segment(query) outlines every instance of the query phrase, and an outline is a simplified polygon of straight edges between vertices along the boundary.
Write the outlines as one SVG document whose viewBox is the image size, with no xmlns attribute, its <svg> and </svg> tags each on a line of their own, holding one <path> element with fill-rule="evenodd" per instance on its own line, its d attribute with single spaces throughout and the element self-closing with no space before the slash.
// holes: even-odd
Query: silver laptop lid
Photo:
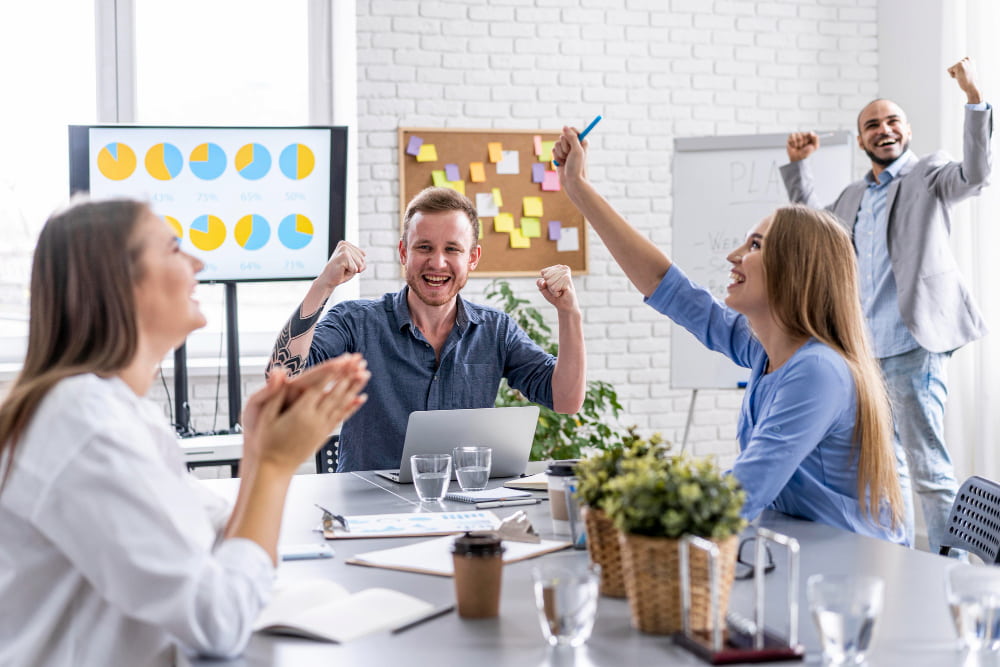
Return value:
<svg viewBox="0 0 1000 667">
<path fill-rule="evenodd" d="M 540 410 L 537 406 L 421 411 L 412 412 L 409 417 L 400 464 L 398 482 L 403 483 L 412 483 L 412 475 L 409 460 L 413 454 L 451 454 L 454 447 L 470 445 L 488 446 L 493 448 L 492 458 L 491 477 L 510 477 L 523 473 L 528 461 Z"/>
</svg>

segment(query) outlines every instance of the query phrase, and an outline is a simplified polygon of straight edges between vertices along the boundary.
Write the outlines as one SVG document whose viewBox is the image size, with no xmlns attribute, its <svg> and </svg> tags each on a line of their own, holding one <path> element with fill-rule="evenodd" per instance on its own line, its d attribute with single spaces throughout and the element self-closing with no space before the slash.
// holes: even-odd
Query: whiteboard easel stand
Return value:
<svg viewBox="0 0 1000 667">
<path fill-rule="evenodd" d="M 681 451 L 683 454 L 686 450 L 690 428 L 693 420 L 694 411 L 698 390 L 697 388 L 691 390 L 692 391 L 686 423 L 681 447 Z"/>
</svg>

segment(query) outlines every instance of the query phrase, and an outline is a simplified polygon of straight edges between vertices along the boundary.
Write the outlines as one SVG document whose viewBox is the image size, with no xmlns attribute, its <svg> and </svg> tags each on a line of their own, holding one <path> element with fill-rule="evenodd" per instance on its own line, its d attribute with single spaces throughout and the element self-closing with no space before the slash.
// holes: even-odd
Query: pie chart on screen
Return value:
<svg viewBox="0 0 1000 667">
<path fill-rule="evenodd" d="M 217 178 L 225 171 L 226 163 L 226 155 L 222 148 L 213 143 L 203 143 L 194 148 L 189 157 L 189 165 L 192 173 L 201 180 L 213 180 Z"/>
<path fill-rule="evenodd" d="M 133 174 L 137 164 L 135 152 L 128 145 L 118 142 L 113 142 L 103 147 L 98 154 L 97 161 L 98 169 L 105 178 L 116 181 L 125 180 Z"/>
<path fill-rule="evenodd" d="M 190 226 L 190 238 L 193 245 L 200 250 L 205 251 L 211 251 L 216 249 L 225 241 L 226 231 L 225 224 L 218 217 L 211 215 L 202 215 L 195 219 Z"/>
<path fill-rule="evenodd" d="M 145 165 L 148 172 L 155 179 L 164 181 L 173 179 L 179 174 L 183 165 L 183 156 L 177 147 L 168 143 L 161 143 L 155 145 L 146 152 Z"/>
<path fill-rule="evenodd" d="M 315 158 L 313 153 L 310 148 L 302 144 L 292 144 L 283 149 L 279 157 L 279 165 L 283 174 L 290 179 L 297 180 L 304 179 L 312 172 L 315 165 Z"/>
<path fill-rule="evenodd" d="M 179 221 L 175 218 L 171 216 L 163 216 L 164 220 L 168 223 L 175 234 L 177 238 L 183 238 L 183 230 L 182 226 Z"/>
<path fill-rule="evenodd" d="M 235 166 L 240 175 L 249 180 L 257 180 L 262 178 L 267 174 L 270 169 L 272 160 L 269 151 L 263 146 L 257 143 L 243 145 L 237 152 L 235 159 Z"/>
<path fill-rule="evenodd" d="M 291 214 L 282 219 L 278 227 L 278 237 L 282 244 L 288 248 L 294 250 L 300 249 L 308 245 L 313 238 L 314 230 L 311 220 L 305 216 L 298 214 Z"/>
<path fill-rule="evenodd" d="M 266 244 L 270 237 L 270 225 L 264 217 L 256 214 L 250 214 L 239 219 L 234 228 L 234 237 L 237 243 L 246 250 L 258 250 Z"/>
</svg>

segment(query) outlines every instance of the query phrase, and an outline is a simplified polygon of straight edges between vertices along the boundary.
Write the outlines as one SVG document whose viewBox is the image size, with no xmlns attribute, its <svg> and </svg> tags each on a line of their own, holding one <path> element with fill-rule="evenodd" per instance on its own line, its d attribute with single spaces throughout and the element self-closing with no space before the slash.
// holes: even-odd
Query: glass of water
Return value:
<svg viewBox="0 0 1000 667">
<path fill-rule="evenodd" d="M 446 454 L 435 454 L 433 455 L 413 455 L 410 459 L 413 480 L 416 492 L 421 501 L 442 501 L 447 492 L 450 480 L 452 457 Z"/>
<path fill-rule="evenodd" d="M 982 566 L 961 563 L 952 566 L 948 572 L 946 587 L 949 606 L 958 635 L 963 647 L 973 651 L 1000 650 L 1000 568 L 986 565 Z"/>
<path fill-rule="evenodd" d="M 483 446 L 461 446 L 453 449 L 453 462 L 458 482 L 463 491 L 475 491 L 485 489 L 488 483 L 491 469 L 492 448 Z"/>
<path fill-rule="evenodd" d="M 581 646 L 589 639 L 595 621 L 599 589 L 600 567 L 580 559 L 564 559 L 541 564 L 533 570 L 535 599 L 543 634 L 551 646 Z"/>
<path fill-rule="evenodd" d="M 839 665 L 861 663 L 870 645 L 876 621 L 882 609 L 885 582 L 878 576 L 844 575 L 812 575 L 807 581 L 807 596 L 813 618 L 818 627 L 825 663 Z"/>
</svg>

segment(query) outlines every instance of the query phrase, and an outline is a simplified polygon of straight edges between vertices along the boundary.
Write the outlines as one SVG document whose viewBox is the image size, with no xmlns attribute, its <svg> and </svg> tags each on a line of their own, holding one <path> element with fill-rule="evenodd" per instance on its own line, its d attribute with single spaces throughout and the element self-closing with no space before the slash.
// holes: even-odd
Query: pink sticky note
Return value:
<svg viewBox="0 0 1000 667">
<path fill-rule="evenodd" d="M 561 188 L 559 177 L 557 172 L 553 171 L 545 171 L 541 189 L 544 191 L 559 191 Z"/>
<path fill-rule="evenodd" d="M 558 241 L 561 236 L 561 221 L 548 221 L 548 239 L 552 241 Z"/>
<path fill-rule="evenodd" d="M 445 164 L 445 170 L 446 174 L 449 181 L 457 181 L 461 180 L 460 175 L 459 169 L 457 164 Z"/>
<path fill-rule="evenodd" d="M 422 137 L 414 136 L 410 136 L 406 151 L 407 155 L 417 156 L 423 143 Z"/>
<path fill-rule="evenodd" d="M 534 143 L 534 152 L 536 156 L 542 155 L 542 140 L 540 135 L 534 135 L 533 139 Z"/>
<path fill-rule="evenodd" d="M 541 163 L 532 163 L 532 183 L 543 183 L 545 176 L 545 165 Z"/>
</svg>

